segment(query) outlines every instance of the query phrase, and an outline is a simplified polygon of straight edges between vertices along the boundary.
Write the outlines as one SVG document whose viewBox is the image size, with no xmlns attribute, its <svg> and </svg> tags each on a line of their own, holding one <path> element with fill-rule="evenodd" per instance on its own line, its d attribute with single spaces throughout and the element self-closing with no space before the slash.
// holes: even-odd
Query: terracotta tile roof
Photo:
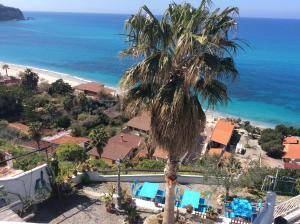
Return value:
<svg viewBox="0 0 300 224">
<path fill-rule="evenodd" d="M 29 135 L 29 127 L 27 125 L 20 123 L 16 122 L 14 123 L 9 123 L 8 127 L 12 128 L 19 131 L 20 132 L 26 135 Z"/>
<path fill-rule="evenodd" d="M 29 126 L 26 125 L 18 122 L 14 122 L 16 123 L 9 123 L 8 127 L 12 128 L 19 131 L 20 132 L 26 135 L 29 135 Z M 52 129 L 43 128 L 42 131 L 42 135 L 44 136 L 53 135 L 56 131 Z"/>
<path fill-rule="evenodd" d="M 131 150 L 140 146 L 143 142 L 143 138 L 138 136 L 124 133 L 121 133 L 117 135 L 109 139 L 109 140 L 106 146 L 104 147 L 102 157 L 105 158 L 113 160 L 122 159 L 123 159 L 128 155 Z"/>
<path fill-rule="evenodd" d="M 286 137 L 283 142 L 283 144 L 298 144 L 299 141 L 297 137 L 296 136 L 292 136 L 290 137 Z"/>
<path fill-rule="evenodd" d="M 165 152 L 162 148 L 158 147 L 155 149 L 154 155 L 153 153 L 153 157 L 159 158 L 164 160 L 167 159 L 168 155 L 167 152 Z"/>
<path fill-rule="evenodd" d="M 20 144 L 20 146 L 27 148 L 29 148 L 33 150 L 37 150 L 38 148 L 37 143 L 35 141 L 31 140 L 29 141 L 27 141 Z M 43 148 L 49 148 L 47 149 L 49 153 L 54 153 L 54 152 L 56 148 L 50 143 L 46 141 L 40 141 L 40 146 L 41 150 Z"/>
<path fill-rule="evenodd" d="M 150 130 L 151 120 L 150 113 L 146 112 L 143 112 L 142 114 L 133 118 L 129 121 L 128 121 L 126 125 L 129 127 L 144 131 L 148 131 Z"/>
<path fill-rule="evenodd" d="M 88 155 L 96 157 L 100 157 L 96 147 L 94 147 L 86 153 L 88 154 Z"/>
<path fill-rule="evenodd" d="M 290 163 L 284 163 L 284 168 L 287 169 L 300 169 L 300 164 Z"/>
<path fill-rule="evenodd" d="M 232 122 L 224 120 L 219 120 L 216 125 L 214 129 L 211 137 L 211 141 L 212 141 L 225 145 L 227 145 L 229 142 L 234 130 L 234 124 L 232 124 Z"/>
<path fill-rule="evenodd" d="M 73 88 L 77 90 L 84 91 L 88 91 L 96 94 L 100 92 L 103 92 L 107 94 L 111 94 L 115 93 L 115 90 L 106 87 L 102 84 L 94 82 L 89 82 L 87 83 L 83 83 L 74 87 Z"/>
<path fill-rule="evenodd" d="M 221 157 L 222 156 L 224 158 L 229 158 L 231 155 L 232 154 L 226 151 L 224 151 L 224 153 L 222 148 L 211 148 L 210 150 L 209 148 L 208 155 L 211 156 L 217 156 Z"/>
<path fill-rule="evenodd" d="M 55 139 L 48 141 L 50 142 L 57 145 L 66 144 L 78 144 L 78 145 L 86 142 L 89 141 L 89 138 L 83 137 L 74 137 L 69 135 L 65 135 L 60 137 L 59 137 Z"/>
<path fill-rule="evenodd" d="M 283 158 L 294 159 L 300 159 L 300 144 L 290 144 L 286 145 L 286 146 Z"/>
</svg>

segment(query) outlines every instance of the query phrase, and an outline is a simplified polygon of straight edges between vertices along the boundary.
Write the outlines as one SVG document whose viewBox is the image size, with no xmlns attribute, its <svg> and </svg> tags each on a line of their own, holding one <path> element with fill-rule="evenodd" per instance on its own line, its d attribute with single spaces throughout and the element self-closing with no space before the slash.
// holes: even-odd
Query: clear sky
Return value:
<svg viewBox="0 0 300 224">
<path fill-rule="evenodd" d="M 172 0 L 0 0 L 1 3 L 5 5 L 17 7 L 25 11 L 44 11 L 67 12 L 84 12 L 115 13 L 124 13 L 124 14 L 136 12 L 141 5 L 146 4 L 157 14 L 160 14 Z M 300 0 L 214 0 L 214 6 L 222 8 L 226 6 L 238 6 L 240 9 L 240 15 L 243 17 L 260 17 L 283 18 L 300 18 Z M 188 0 L 185 2 L 189 2 L 197 6 L 201 0 Z M 179 3 L 183 0 L 174 0 L 175 2 Z"/>
</svg>

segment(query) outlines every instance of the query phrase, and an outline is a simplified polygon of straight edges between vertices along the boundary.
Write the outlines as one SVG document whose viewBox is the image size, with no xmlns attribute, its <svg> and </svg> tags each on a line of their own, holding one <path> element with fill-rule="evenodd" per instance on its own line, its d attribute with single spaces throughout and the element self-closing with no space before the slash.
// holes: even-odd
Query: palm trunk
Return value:
<svg viewBox="0 0 300 224">
<path fill-rule="evenodd" d="M 165 171 L 166 191 L 166 197 L 164 213 L 163 220 L 163 224 L 172 224 L 174 223 L 174 219 L 175 199 L 175 189 L 177 177 L 177 172 L 178 162 L 177 160 L 173 158 L 169 158 L 166 165 Z"/>
</svg>

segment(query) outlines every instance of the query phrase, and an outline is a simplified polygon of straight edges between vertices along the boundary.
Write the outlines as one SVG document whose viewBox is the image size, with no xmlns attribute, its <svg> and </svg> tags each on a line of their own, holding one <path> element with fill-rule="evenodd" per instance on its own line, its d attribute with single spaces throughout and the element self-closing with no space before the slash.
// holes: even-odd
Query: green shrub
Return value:
<svg viewBox="0 0 300 224">
<path fill-rule="evenodd" d="M 163 161 L 157 160 L 144 159 L 142 160 L 137 164 L 136 168 L 139 169 L 164 169 L 165 165 Z"/>
<path fill-rule="evenodd" d="M 58 80 L 51 84 L 48 91 L 49 94 L 52 95 L 58 94 L 59 95 L 67 95 L 73 93 L 73 90 L 69 83 L 64 82 L 62 79 L 58 79 Z"/>
<path fill-rule="evenodd" d="M 105 162 L 104 160 L 100 159 L 90 159 L 88 162 L 88 164 L 92 167 L 96 167 L 100 169 L 105 169 L 109 167 Z"/>
<path fill-rule="evenodd" d="M 63 144 L 59 146 L 58 147 L 55 153 L 55 154 L 58 160 L 58 161 L 62 161 L 79 162 L 84 162 L 87 158 L 87 156 L 85 151 L 86 150 L 81 147 L 75 144 Z"/>
<path fill-rule="evenodd" d="M 86 128 L 78 124 L 73 124 L 71 128 L 71 132 L 72 136 L 76 137 L 80 137 L 88 135 L 86 134 L 88 133 Z"/>
<path fill-rule="evenodd" d="M 275 158 L 281 158 L 283 151 L 283 147 L 282 142 L 283 138 L 283 134 L 273 129 L 264 129 L 261 134 L 261 138 L 259 139 L 259 143 L 264 151 L 266 151 L 268 156 Z"/>
<path fill-rule="evenodd" d="M 45 153 L 41 152 L 36 153 L 32 154 L 22 157 L 21 157 L 13 161 L 14 167 L 14 168 L 19 169 L 25 171 L 27 171 L 36 167 L 37 166 L 42 164 L 46 162 L 46 157 Z M 31 152 L 31 150 L 21 147 L 12 145 L 4 141 L 0 141 L 0 151 L 3 152 L 7 151 L 7 152 L 11 153 L 13 157 L 22 156 L 20 155 L 25 155 L 30 152 Z"/>
<path fill-rule="evenodd" d="M 76 164 L 72 163 L 74 162 L 68 161 L 60 161 L 59 164 L 59 175 L 64 177 L 71 176 L 72 176 L 73 172 L 76 168 Z"/>
<path fill-rule="evenodd" d="M 71 121 L 69 117 L 65 115 L 60 117 L 59 117 L 56 122 L 56 126 L 62 128 L 66 129 L 67 128 L 71 125 Z"/>
</svg>

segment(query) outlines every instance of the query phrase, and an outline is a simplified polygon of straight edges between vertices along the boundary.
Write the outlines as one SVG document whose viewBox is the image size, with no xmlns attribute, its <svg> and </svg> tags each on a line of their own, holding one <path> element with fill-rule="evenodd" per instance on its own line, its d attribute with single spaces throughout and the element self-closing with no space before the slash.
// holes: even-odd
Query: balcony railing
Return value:
<svg viewBox="0 0 300 224">
<path fill-rule="evenodd" d="M 297 196 L 292 198 L 276 206 L 275 205 L 274 218 L 281 216 L 285 216 L 290 213 L 294 211 L 299 208 L 300 208 L 300 195 Z"/>
</svg>

